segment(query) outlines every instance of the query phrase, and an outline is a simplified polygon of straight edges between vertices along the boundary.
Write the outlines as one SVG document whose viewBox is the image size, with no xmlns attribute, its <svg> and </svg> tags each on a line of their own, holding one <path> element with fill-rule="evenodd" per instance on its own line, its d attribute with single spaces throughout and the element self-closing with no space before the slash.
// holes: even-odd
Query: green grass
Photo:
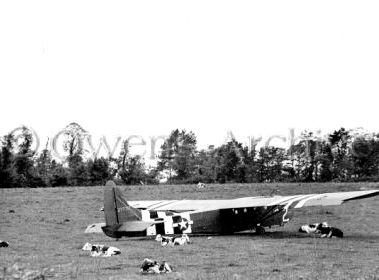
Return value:
<svg viewBox="0 0 379 280">
<path fill-rule="evenodd" d="M 294 216 L 290 223 L 282 227 L 269 230 L 265 237 L 247 233 L 225 236 L 214 236 L 210 239 L 206 236 L 191 237 L 192 244 L 181 247 L 162 247 L 152 239 L 123 239 L 116 241 L 101 234 L 84 234 L 84 229 L 88 224 L 103 221 L 103 213 L 99 211 L 103 199 L 102 187 L 76 187 L 70 188 L 26 189 L 0 189 L 0 239 L 10 242 L 10 248 L 0 248 L 0 279 L 4 276 L 3 269 L 17 263 L 34 270 L 51 269 L 45 274 L 47 278 L 68 279 L 239 279 L 379 279 L 379 197 L 375 197 L 348 203 L 338 207 L 310 207 L 293 211 Z M 133 186 L 121 187 L 128 200 L 169 199 L 235 198 L 244 196 L 267 195 L 274 189 L 278 189 L 281 195 L 300 193 L 312 193 L 369 189 L 379 189 L 379 184 L 362 183 L 358 184 L 331 184 L 241 184 L 209 185 L 202 191 L 192 185 Z M 342 239 L 322 239 L 301 234 L 296 231 L 301 224 L 325 221 L 343 230 L 346 237 Z M 139 272 L 139 267 L 145 257 L 155 259 L 159 261 L 166 260 L 174 266 L 177 271 L 171 274 L 142 276 Z M 115 246 L 122 250 L 121 256 L 106 258 L 92 258 L 80 249 L 85 242 L 98 243 Z"/>
</svg>

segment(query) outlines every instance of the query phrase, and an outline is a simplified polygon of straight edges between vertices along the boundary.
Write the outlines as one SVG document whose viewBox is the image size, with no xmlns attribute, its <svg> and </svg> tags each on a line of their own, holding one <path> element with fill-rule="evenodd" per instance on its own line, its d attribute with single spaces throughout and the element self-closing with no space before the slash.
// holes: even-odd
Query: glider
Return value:
<svg viewBox="0 0 379 280">
<path fill-rule="evenodd" d="M 248 197 L 225 200 L 170 200 L 148 201 L 126 201 L 121 191 L 113 182 L 109 181 L 104 188 L 104 202 L 105 224 L 101 228 L 107 236 L 118 239 L 123 236 L 151 236 L 161 234 L 227 234 L 247 230 L 254 230 L 260 234 L 265 233 L 265 227 L 281 226 L 289 221 L 288 212 L 290 208 L 299 208 L 307 206 L 320 206 L 339 205 L 348 201 L 366 198 L 379 195 L 379 190 L 374 190 L 330 193 L 286 196 L 260 197 Z"/>
</svg>

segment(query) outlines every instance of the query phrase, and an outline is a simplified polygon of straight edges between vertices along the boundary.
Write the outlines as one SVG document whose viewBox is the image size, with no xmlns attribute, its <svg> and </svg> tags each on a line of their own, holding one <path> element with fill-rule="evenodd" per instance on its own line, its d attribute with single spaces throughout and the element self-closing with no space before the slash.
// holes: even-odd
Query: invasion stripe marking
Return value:
<svg viewBox="0 0 379 280">
<path fill-rule="evenodd" d="M 284 213 L 282 218 L 283 222 L 283 223 L 287 223 L 289 221 L 289 217 L 288 219 L 287 216 L 289 208 L 293 203 L 306 198 L 314 196 L 313 194 L 311 195 L 304 195 L 298 196 L 294 198 L 289 200 L 285 205 L 283 209 L 284 209 L 285 213 Z"/>
<path fill-rule="evenodd" d="M 161 209 L 161 207 L 169 205 L 179 201 L 180 200 L 174 200 L 170 201 L 167 201 L 169 202 L 163 201 L 161 202 L 164 204 L 160 205 L 157 205 L 153 207 L 151 207 L 147 210 L 159 210 L 160 207 Z M 167 203 L 164 203 L 165 202 Z"/>
<path fill-rule="evenodd" d="M 146 208 L 147 209 L 154 207 L 154 206 L 165 202 L 168 200 L 163 200 L 161 201 L 160 201 L 147 205 Z"/>
<path fill-rule="evenodd" d="M 295 196 L 285 197 L 277 201 L 275 201 L 271 203 L 268 204 L 268 206 L 279 205 L 285 205 L 290 201 L 298 199 L 300 199 L 304 198 L 305 195 L 297 195 Z"/>
<path fill-rule="evenodd" d="M 318 195 L 314 195 L 305 199 L 301 200 L 298 203 L 294 208 L 300 208 L 304 206 L 304 205 L 307 201 L 323 197 L 325 197 L 325 194 L 316 194 Z"/>
<path fill-rule="evenodd" d="M 310 198 L 314 196 L 314 194 L 310 194 L 312 195 L 302 195 L 292 199 L 286 202 L 286 208 L 288 205 L 288 207 L 294 203 L 300 201 L 304 199 Z"/>
</svg>

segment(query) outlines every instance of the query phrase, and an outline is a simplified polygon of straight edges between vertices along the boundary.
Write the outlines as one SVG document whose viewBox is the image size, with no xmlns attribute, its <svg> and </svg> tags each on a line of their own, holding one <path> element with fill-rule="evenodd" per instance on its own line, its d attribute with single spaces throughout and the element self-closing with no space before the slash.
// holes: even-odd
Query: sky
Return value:
<svg viewBox="0 0 379 280">
<path fill-rule="evenodd" d="M 43 143 L 47 137 L 52 138 L 69 123 L 77 122 L 97 139 L 104 135 L 112 147 L 118 137 L 126 138 L 132 135 L 141 135 L 146 143 L 153 136 L 167 135 L 175 128 L 196 132 L 199 147 L 222 144 L 231 132 L 238 141 L 246 143 L 250 137 L 288 136 L 291 128 L 298 134 L 304 130 L 318 130 L 325 134 L 341 127 L 351 128 L 360 127 L 379 132 L 377 95 L 379 91 L 379 1 L 197 1 L 42 1 L 0 1 L 0 136 L 22 125 L 32 127 Z"/>
</svg>

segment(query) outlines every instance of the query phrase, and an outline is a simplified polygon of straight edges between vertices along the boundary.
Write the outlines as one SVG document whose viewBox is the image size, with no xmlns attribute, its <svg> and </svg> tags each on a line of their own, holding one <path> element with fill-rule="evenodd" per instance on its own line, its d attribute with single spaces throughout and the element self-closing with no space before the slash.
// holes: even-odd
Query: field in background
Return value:
<svg viewBox="0 0 379 280">
<path fill-rule="evenodd" d="M 103 199 L 102 187 L 73 187 L 69 188 L 27 189 L 0 189 L 0 239 L 9 242 L 10 248 L 0 248 L 0 280 L 3 276 L 3 268 L 17 263 L 36 270 L 51 269 L 45 276 L 58 279 L 241 279 L 379 279 L 379 197 L 350 202 L 338 207 L 310 207 L 293 211 L 294 216 L 290 223 L 282 227 L 269 230 L 265 236 L 258 236 L 251 233 L 246 233 L 227 236 L 214 236 L 209 240 L 207 236 L 191 237 L 192 244 L 181 247 L 165 248 L 152 239 L 123 239 L 116 241 L 101 234 L 84 234 L 84 230 L 89 223 L 103 222 L 103 213 L 99 211 Z M 379 184 L 371 183 L 347 184 L 327 184 L 242 184 L 208 185 L 205 189 L 199 190 L 193 185 L 130 186 L 121 188 L 128 200 L 231 198 L 270 194 L 273 190 L 277 190 L 276 195 L 299 194 L 370 189 L 379 189 Z M 301 224 L 324 221 L 343 230 L 346 237 L 342 239 L 321 239 L 296 232 Z M 139 272 L 139 267 L 144 258 L 153 258 L 159 261 L 165 260 L 175 266 L 176 272 L 171 274 L 142 276 Z M 80 248 L 87 242 L 116 246 L 122 250 L 121 256 L 106 258 L 92 258 Z"/>
</svg>

